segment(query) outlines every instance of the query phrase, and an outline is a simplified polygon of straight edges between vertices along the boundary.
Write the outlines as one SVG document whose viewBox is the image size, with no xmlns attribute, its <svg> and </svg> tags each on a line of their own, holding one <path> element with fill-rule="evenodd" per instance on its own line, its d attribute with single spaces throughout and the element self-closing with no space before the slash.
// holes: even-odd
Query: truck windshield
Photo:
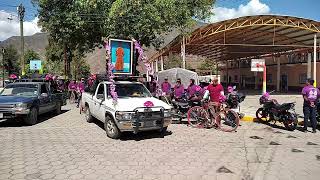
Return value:
<svg viewBox="0 0 320 180">
<path fill-rule="evenodd" d="M 136 84 L 132 83 L 134 84 L 116 84 L 116 89 L 115 87 L 118 96 L 121 98 L 126 97 L 152 97 L 150 93 L 144 85 L 140 84 Z"/>
<path fill-rule="evenodd" d="M 30 97 L 37 96 L 38 94 L 38 85 L 36 84 L 10 84 L 3 89 L 0 94 L 2 96 L 23 96 Z"/>
</svg>

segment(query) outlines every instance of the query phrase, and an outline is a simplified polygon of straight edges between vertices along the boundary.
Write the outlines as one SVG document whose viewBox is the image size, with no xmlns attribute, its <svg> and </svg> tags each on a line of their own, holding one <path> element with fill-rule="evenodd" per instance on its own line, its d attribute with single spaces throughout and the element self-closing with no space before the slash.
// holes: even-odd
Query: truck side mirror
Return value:
<svg viewBox="0 0 320 180">
<path fill-rule="evenodd" d="M 97 94 L 97 99 L 102 100 L 104 100 L 104 95 L 102 94 Z"/>
</svg>

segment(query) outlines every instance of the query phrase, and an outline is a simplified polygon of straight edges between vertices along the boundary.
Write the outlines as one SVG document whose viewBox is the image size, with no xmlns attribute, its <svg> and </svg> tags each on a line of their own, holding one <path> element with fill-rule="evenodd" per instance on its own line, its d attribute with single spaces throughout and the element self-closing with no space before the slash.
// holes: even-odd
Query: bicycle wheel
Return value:
<svg viewBox="0 0 320 180">
<path fill-rule="evenodd" d="M 228 112 L 223 111 L 217 114 L 216 119 L 216 123 L 221 130 L 225 132 L 231 132 L 236 130 L 239 125 L 239 117 L 237 113 L 231 110 L 226 111 Z"/>
<path fill-rule="evenodd" d="M 193 127 L 201 128 L 205 128 L 206 126 L 206 122 L 207 122 L 209 118 L 208 114 L 204 108 L 199 106 L 196 106 L 189 109 L 187 115 L 188 120 L 188 124 Z"/>
</svg>

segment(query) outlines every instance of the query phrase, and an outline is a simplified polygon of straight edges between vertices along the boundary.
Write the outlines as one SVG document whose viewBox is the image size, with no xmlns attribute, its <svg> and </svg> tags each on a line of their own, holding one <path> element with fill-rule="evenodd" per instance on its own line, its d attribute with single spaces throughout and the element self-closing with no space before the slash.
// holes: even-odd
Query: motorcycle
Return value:
<svg viewBox="0 0 320 180">
<path fill-rule="evenodd" d="M 199 106 L 200 104 L 200 100 L 198 101 L 190 101 L 185 92 L 181 97 L 182 98 L 173 98 L 172 101 L 172 106 L 174 107 L 173 112 L 173 121 L 176 121 L 181 122 L 182 120 L 187 118 L 187 113 L 190 108 L 194 106 Z"/>
<path fill-rule="evenodd" d="M 270 99 L 269 93 L 265 93 L 259 98 L 259 102 L 262 107 L 257 110 L 256 113 L 256 118 L 260 120 L 265 119 L 268 124 L 272 121 L 277 122 L 282 122 L 287 130 L 292 131 L 296 129 L 298 122 L 297 113 L 296 115 L 295 108 L 295 104 L 294 102 L 290 103 L 286 103 L 280 104 L 274 99 Z"/>
<path fill-rule="evenodd" d="M 239 118 L 241 119 L 243 118 L 245 114 L 241 113 L 240 114 L 241 106 L 240 108 L 240 103 L 243 102 L 246 97 L 243 93 L 238 93 L 236 90 L 235 92 L 236 88 L 235 86 L 229 88 L 232 88 L 230 92 L 228 87 L 228 89 L 229 93 L 228 93 L 226 101 L 227 105 L 227 107 L 234 111 L 238 114 Z"/>
</svg>

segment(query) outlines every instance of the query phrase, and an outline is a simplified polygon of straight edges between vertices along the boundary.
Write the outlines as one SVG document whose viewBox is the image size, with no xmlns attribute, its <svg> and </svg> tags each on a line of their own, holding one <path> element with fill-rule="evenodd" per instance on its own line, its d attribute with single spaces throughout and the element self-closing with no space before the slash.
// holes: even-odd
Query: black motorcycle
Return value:
<svg viewBox="0 0 320 180">
<path fill-rule="evenodd" d="M 227 107 L 234 111 L 238 114 L 238 115 L 241 120 L 244 116 L 244 114 L 242 113 L 240 113 L 241 107 L 240 108 L 240 103 L 243 102 L 246 96 L 242 93 L 239 93 L 235 91 L 227 95 L 226 104 L 227 102 Z M 235 90 L 235 87 L 232 88 Z"/>
<path fill-rule="evenodd" d="M 190 108 L 194 106 L 199 106 L 200 104 L 200 100 L 198 101 L 190 101 L 186 94 L 185 93 L 180 97 L 182 98 L 173 98 L 172 101 L 172 106 L 174 107 L 173 112 L 173 121 L 176 121 L 181 122 L 182 120 L 187 118 L 187 113 Z"/>
<path fill-rule="evenodd" d="M 260 105 L 264 105 L 256 111 L 256 118 L 260 120 L 265 119 L 266 122 L 269 123 L 272 121 L 277 122 L 275 121 L 281 122 L 283 123 L 287 130 L 292 131 L 296 129 L 298 122 L 297 113 L 296 115 L 295 108 L 295 103 L 286 103 L 280 104 L 274 99 L 269 100 L 269 96 L 264 95 L 259 99 Z"/>
</svg>

